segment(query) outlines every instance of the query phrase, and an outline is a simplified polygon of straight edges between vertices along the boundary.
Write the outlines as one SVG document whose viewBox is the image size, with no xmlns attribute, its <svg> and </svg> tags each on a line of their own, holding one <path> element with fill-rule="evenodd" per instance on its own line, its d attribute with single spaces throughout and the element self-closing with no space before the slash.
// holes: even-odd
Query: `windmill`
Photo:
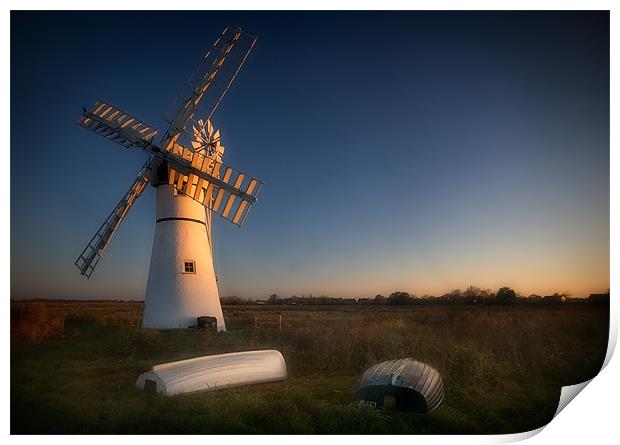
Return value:
<svg viewBox="0 0 620 445">
<path fill-rule="evenodd" d="M 127 213 L 149 184 L 156 188 L 156 225 L 145 299 L 145 306 L 142 326 L 149 328 L 179 328 L 195 326 L 199 316 L 216 317 L 218 331 L 225 330 L 214 268 L 211 225 L 211 217 L 214 213 L 241 227 L 263 184 L 259 181 L 222 163 L 224 151 L 219 130 L 214 130 L 211 120 L 254 46 L 256 39 L 240 30 L 227 27 L 217 39 L 178 96 L 169 119 L 169 127 L 159 143 L 154 142 L 158 131 L 141 120 L 104 101 L 99 101 L 89 110 L 84 109 L 79 121 L 80 125 L 129 149 L 140 149 L 150 155 L 129 189 L 92 238 L 75 263 L 83 276 L 90 277 L 105 250 Z"/>
</svg>

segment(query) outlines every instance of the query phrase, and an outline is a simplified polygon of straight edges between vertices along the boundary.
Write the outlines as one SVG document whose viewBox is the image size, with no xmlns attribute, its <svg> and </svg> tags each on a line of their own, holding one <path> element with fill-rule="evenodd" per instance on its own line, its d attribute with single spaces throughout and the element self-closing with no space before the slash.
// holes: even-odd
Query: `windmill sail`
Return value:
<svg viewBox="0 0 620 445">
<path fill-rule="evenodd" d="M 79 268 L 81 274 L 89 278 L 92 274 L 103 253 L 117 229 L 131 207 L 144 191 L 148 184 L 148 174 L 150 170 L 150 158 L 138 173 L 136 178 L 124 196 L 97 231 L 74 264 Z"/>
<path fill-rule="evenodd" d="M 79 122 L 80 125 L 127 148 L 134 146 L 141 146 L 140 144 L 150 143 L 158 132 L 156 129 L 122 110 L 107 103 L 102 101 L 97 101 L 90 112 L 85 110 L 82 117 Z"/>
<path fill-rule="evenodd" d="M 243 224 L 245 217 L 255 201 L 262 185 L 260 181 L 223 164 L 203 151 L 195 151 L 172 141 L 165 150 L 152 142 L 152 138 L 147 139 L 138 135 L 147 134 L 151 131 L 156 131 L 151 128 L 143 133 L 138 132 L 142 126 L 133 129 L 133 125 L 122 126 L 124 121 L 118 121 L 116 117 L 109 119 L 100 115 L 101 111 L 110 108 L 129 115 L 108 104 L 97 112 L 102 102 L 98 102 L 93 111 L 84 111 L 80 124 L 86 128 L 114 141 L 127 148 L 139 148 L 160 159 L 168 162 L 169 174 L 169 183 L 179 191 L 198 201 L 224 218 L 239 226 Z M 138 121 L 143 125 L 148 125 Z"/>
<path fill-rule="evenodd" d="M 203 165 L 214 179 L 210 181 L 200 177 L 193 173 L 188 175 L 170 166 L 168 175 L 169 183 L 180 193 L 184 194 L 201 203 L 206 207 L 234 224 L 241 227 L 248 213 L 255 201 L 262 185 L 261 182 L 219 162 L 207 158 Z M 197 162 L 193 165 L 200 165 L 200 156 L 196 155 Z"/>
<path fill-rule="evenodd" d="M 184 136 L 190 139 L 193 138 L 190 123 L 196 114 L 210 120 L 238 74 L 255 44 L 256 38 L 242 32 L 241 28 L 233 28 L 227 27 L 214 43 L 212 47 L 207 53 L 198 67 L 187 81 L 177 97 L 168 115 L 170 126 L 163 139 L 162 144 L 166 149 L 171 142 L 177 142 L 187 146 L 187 140 L 181 140 Z"/>
</svg>

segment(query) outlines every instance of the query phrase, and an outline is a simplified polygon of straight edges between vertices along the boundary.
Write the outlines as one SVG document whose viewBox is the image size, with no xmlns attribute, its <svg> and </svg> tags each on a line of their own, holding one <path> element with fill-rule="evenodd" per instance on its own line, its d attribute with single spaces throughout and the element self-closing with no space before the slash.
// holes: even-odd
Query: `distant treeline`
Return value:
<svg viewBox="0 0 620 445">
<path fill-rule="evenodd" d="M 404 292 L 395 292 L 387 296 L 377 295 L 373 298 L 336 298 L 323 295 L 319 296 L 307 295 L 301 296 L 281 297 L 274 293 L 267 299 L 250 299 L 246 300 L 236 296 L 224 297 L 220 299 L 223 304 L 233 305 L 254 304 L 261 305 L 265 304 L 274 305 L 453 305 L 502 305 L 520 304 L 543 305 L 572 304 L 586 304 L 609 305 L 609 292 L 605 294 L 592 294 L 587 298 L 579 298 L 571 297 L 563 293 L 556 293 L 546 296 L 542 296 L 534 294 L 527 296 L 518 295 L 514 290 L 508 287 L 502 287 L 496 292 L 472 286 L 464 291 L 457 289 L 440 296 L 425 295 L 420 297 Z"/>
</svg>

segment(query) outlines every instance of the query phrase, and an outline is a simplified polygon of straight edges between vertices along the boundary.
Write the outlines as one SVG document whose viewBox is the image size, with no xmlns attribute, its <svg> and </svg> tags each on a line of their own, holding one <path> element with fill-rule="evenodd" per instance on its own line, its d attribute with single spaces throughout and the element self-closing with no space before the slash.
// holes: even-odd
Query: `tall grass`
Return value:
<svg viewBox="0 0 620 445">
<path fill-rule="evenodd" d="M 551 418 L 556 408 L 561 386 L 587 380 L 598 372 L 605 354 L 608 330 L 608 310 L 586 306 L 568 307 L 458 307 L 306 308 L 224 307 L 229 332 L 222 334 L 192 330 L 168 331 L 145 330 L 130 325 L 129 319 L 139 320 L 135 304 L 123 307 L 118 304 L 100 308 L 48 308 L 48 313 L 63 312 L 68 320 L 63 338 L 35 343 L 13 342 L 11 365 L 11 419 L 13 432 L 122 432 L 335 433 L 422 433 L 503 433 L 523 431 L 541 426 Z M 200 355 L 273 347 L 283 352 L 290 374 L 287 382 L 175 397 L 150 396 L 132 389 L 137 376 L 154 364 Z M 353 402 L 356 381 L 365 368 L 380 361 L 409 356 L 436 366 L 443 376 L 446 396 L 443 404 L 429 416 L 412 416 L 398 413 L 391 416 L 359 408 Z M 254 325 L 254 317 L 276 319 L 282 314 L 282 330 L 275 324 Z M 89 315 L 78 323 L 68 321 L 78 313 Z M 101 321 L 116 319 L 116 324 Z"/>
<path fill-rule="evenodd" d="M 64 328 L 64 318 L 51 315 L 47 309 L 45 304 L 38 302 L 28 304 L 14 305 L 11 306 L 11 339 L 19 341 L 40 341 L 60 336 L 63 332 Z"/>
</svg>

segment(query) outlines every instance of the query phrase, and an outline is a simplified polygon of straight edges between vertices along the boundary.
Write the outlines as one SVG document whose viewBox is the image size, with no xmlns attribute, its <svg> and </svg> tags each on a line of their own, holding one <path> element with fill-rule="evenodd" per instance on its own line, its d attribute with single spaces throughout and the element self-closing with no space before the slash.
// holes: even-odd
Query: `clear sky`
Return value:
<svg viewBox="0 0 620 445">
<path fill-rule="evenodd" d="M 551 13 L 11 13 L 11 297 L 106 298 L 143 299 L 154 231 L 155 192 L 151 187 L 130 212 L 89 281 L 79 275 L 74 260 L 131 183 L 147 154 L 125 149 L 76 125 L 82 107 L 103 98 L 165 131 L 164 115 L 184 82 L 212 42 L 226 25 L 240 26 L 260 39 L 214 119 L 215 126 L 221 128 L 226 162 L 265 181 L 260 197 L 242 230 L 219 218 L 215 222 L 215 255 L 221 295 L 255 296 L 306 294 L 358 297 L 403 290 L 418 294 L 437 294 L 471 285 L 494 288 L 507 284 L 523 294 L 568 291 L 580 297 L 609 288 L 609 16 L 607 12 Z"/>
</svg>

